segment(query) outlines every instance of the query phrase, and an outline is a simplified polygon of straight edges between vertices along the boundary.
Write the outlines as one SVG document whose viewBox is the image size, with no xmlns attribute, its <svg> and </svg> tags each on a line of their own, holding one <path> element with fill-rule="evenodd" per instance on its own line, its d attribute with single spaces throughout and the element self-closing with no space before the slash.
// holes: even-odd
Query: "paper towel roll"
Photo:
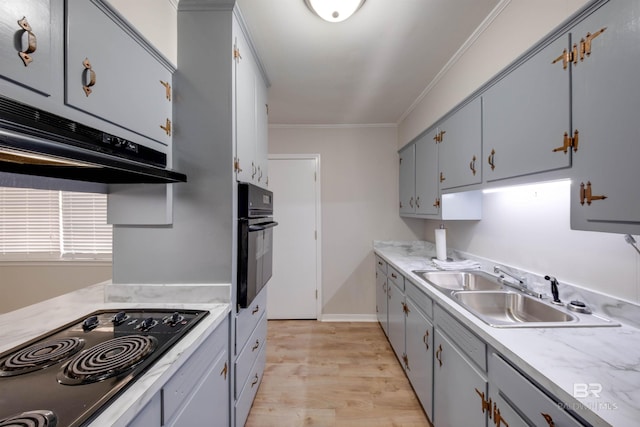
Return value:
<svg viewBox="0 0 640 427">
<path fill-rule="evenodd" d="M 436 255 L 437 260 L 445 261 L 447 259 L 446 238 L 446 229 L 440 228 L 435 230 Z"/>
</svg>

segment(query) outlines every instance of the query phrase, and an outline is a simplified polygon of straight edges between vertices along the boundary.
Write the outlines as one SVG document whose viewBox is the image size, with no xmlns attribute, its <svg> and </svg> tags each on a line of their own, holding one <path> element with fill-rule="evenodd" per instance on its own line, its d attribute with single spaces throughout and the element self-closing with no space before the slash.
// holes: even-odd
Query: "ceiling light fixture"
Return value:
<svg viewBox="0 0 640 427">
<path fill-rule="evenodd" d="M 334 23 L 343 21 L 347 19 L 351 16 L 364 4 L 365 0 L 304 0 L 311 11 L 326 21 Z"/>
</svg>

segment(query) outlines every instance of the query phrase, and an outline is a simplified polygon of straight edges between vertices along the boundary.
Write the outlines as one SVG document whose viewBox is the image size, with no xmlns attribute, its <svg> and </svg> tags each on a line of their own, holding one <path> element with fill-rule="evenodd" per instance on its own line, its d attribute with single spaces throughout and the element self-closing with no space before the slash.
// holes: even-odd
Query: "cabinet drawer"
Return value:
<svg viewBox="0 0 640 427">
<path fill-rule="evenodd" d="M 555 425 L 576 427 L 583 425 L 562 409 L 562 404 L 555 402 L 496 353 L 491 353 L 489 360 L 489 373 L 490 387 L 497 387 L 499 394 L 505 398 L 535 425 L 546 425 L 545 415 L 552 418 Z"/>
<path fill-rule="evenodd" d="M 237 359 L 235 363 L 235 397 L 237 398 L 241 392 L 241 388 L 246 381 L 256 360 L 262 349 L 266 345 L 267 331 L 267 317 L 264 313 L 256 328 L 244 347 Z"/>
<path fill-rule="evenodd" d="M 387 277 L 391 280 L 404 292 L 405 287 L 404 280 L 405 280 L 403 275 L 396 269 L 390 265 L 388 265 L 387 270 Z"/>
<path fill-rule="evenodd" d="M 387 273 L 387 264 L 380 256 L 376 255 L 375 254 L 376 268 L 384 274 L 386 275 Z"/>
<path fill-rule="evenodd" d="M 240 395 L 235 404 L 236 426 L 244 426 L 253 402 L 263 376 L 266 363 L 266 347 L 263 347 L 247 380 Z"/>
<path fill-rule="evenodd" d="M 217 355 L 226 350 L 228 343 L 228 320 L 224 320 L 216 329 L 177 372 L 173 375 L 162 389 L 164 418 L 167 420 L 171 419 L 175 413 L 181 406 L 185 400 L 192 392 L 195 384 L 199 383 L 200 379 L 212 361 L 216 359 Z"/>
<path fill-rule="evenodd" d="M 236 319 L 236 330 L 235 353 L 236 355 L 240 353 L 262 316 L 266 312 L 267 294 L 267 286 L 265 286 L 256 297 L 250 305 L 250 306 L 245 309 L 241 309 L 237 314 Z"/>
<path fill-rule="evenodd" d="M 412 300 L 415 304 L 428 318 L 433 319 L 433 304 L 432 299 L 423 292 L 414 284 L 408 280 L 405 280 L 405 290 L 406 296 Z"/>
<path fill-rule="evenodd" d="M 441 307 L 436 304 L 434 310 L 434 319 L 437 327 L 449 336 L 456 345 L 460 348 L 463 353 L 478 365 L 485 373 L 487 369 L 486 350 L 486 344 Z"/>
</svg>

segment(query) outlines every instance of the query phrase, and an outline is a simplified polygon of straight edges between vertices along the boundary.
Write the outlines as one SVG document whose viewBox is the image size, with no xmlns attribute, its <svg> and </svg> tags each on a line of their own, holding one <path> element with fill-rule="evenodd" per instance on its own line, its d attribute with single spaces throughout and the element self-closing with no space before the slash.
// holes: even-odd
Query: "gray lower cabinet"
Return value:
<svg viewBox="0 0 640 427">
<path fill-rule="evenodd" d="M 1 76 L 18 84 L 45 95 L 50 95 L 52 88 L 51 73 L 51 12 L 49 0 L 3 0 L 0 4 L 0 55 L 2 59 Z"/>
<path fill-rule="evenodd" d="M 562 147 L 565 133 L 570 137 L 570 75 L 558 64 L 553 65 L 552 61 L 568 47 L 568 40 L 566 36 L 561 36 L 535 53 L 531 57 L 492 86 L 482 95 L 483 105 L 483 141 L 484 161 L 483 174 L 485 181 L 492 181 L 570 167 L 572 156 L 571 150 L 554 152 L 555 148 Z"/>
<path fill-rule="evenodd" d="M 239 427 L 244 426 L 263 376 L 266 362 L 267 318 L 266 312 L 267 302 L 267 287 L 264 287 L 247 308 L 239 310 L 236 316 L 236 329 L 234 368 L 234 387 L 233 387 L 235 426 Z"/>
<path fill-rule="evenodd" d="M 166 383 L 163 387 L 127 427 L 148 427 L 159 426 L 184 427 L 200 425 L 205 421 L 207 426 L 220 427 L 228 427 L 230 422 L 229 369 L 229 320 L 227 316 L 224 320 Z"/>
<path fill-rule="evenodd" d="M 538 426 L 575 427 L 584 425 L 563 409 L 563 405 L 557 403 L 513 367 L 499 354 L 492 351 L 488 359 L 490 386 L 490 403 L 493 419 L 496 426 L 507 426 L 511 427 L 531 425 Z"/>
<path fill-rule="evenodd" d="M 438 151 L 440 176 L 439 174 L 440 188 L 444 190 L 474 184 L 482 183 L 482 123 L 481 98 L 478 97 L 457 111 L 440 126 L 439 144 Z"/>
<path fill-rule="evenodd" d="M 136 34 L 124 30 L 118 18 L 102 1 L 66 0 L 66 29 L 65 100 L 66 104 L 166 145 L 171 145 L 172 125 L 172 72 L 140 42 Z"/>
<path fill-rule="evenodd" d="M 486 374 L 486 345 L 466 328 L 440 307 L 436 305 L 434 309 L 435 331 L 434 344 L 434 380 L 433 425 L 440 427 L 471 427 L 475 426 L 482 427 L 486 426 L 487 420 L 487 413 L 483 410 L 482 400 L 486 399 L 488 391 L 488 382 Z"/>
<path fill-rule="evenodd" d="M 589 54 L 579 58 L 576 65 L 572 65 L 573 126 L 580 136 L 578 150 L 574 155 L 574 163 L 571 173 L 571 227 L 575 229 L 622 233 L 640 234 L 640 204 L 637 199 L 637 184 L 640 180 L 640 170 L 637 165 L 640 158 L 640 122 L 637 115 L 640 110 L 640 87 L 637 83 L 637 72 L 640 67 L 640 31 L 636 18 L 640 12 L 640 3 L 632 1 L 615 2 L 610 0 L 570 30 L 572 39 L 578 46 L 578 51 L 588 48 Z"/>
<path fill-rule="evenodd" d="M 376 313 L 378 321 L 386 336 L 388 334 L 388 314 L 387 285 L 388 287 L 386 274 L 379 269 L 376 269 L 375 276 L 376 274 Z"/>
<path fill-rule="evenodd" d="M 405 354 L 405 299 L 404 290 L 394 281 L 387 279 L 388 311 L 388 338 L 395 353 L 399 360 L 402 360 Z M 402 279 L 402 287 L 404 284 L 404 279 Z"/>
<path fill-rule="evenodd" d="M 405 344 L 406 350 L 405 371 L 421 404 L 430 420 L 433 420 L 433 368 L 434 340 L 433 325 L 430 319 L 430 312 L 432 305 L 431 299 L 422 293 L 411 283 L 406 282 L 406 340 Z"/>
</svg>

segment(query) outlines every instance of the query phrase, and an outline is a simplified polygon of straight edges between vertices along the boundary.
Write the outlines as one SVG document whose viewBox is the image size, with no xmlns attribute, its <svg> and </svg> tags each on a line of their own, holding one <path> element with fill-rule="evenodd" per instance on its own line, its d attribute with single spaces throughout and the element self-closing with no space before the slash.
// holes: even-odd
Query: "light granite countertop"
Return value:
<svg viewBox="0 0 640 427">
<path fill-rule="evenodd" d="M 95 311 L 103 309 L 156 308 L 209 310 L 210 314 L 204 318 L 186 335 L 173 346 L 142 375 L 135 381 L 90 424 L 93 426 L 126 426 L 152 398 L 208 336 L 228 317 L 230 310 L 229 302 L 224 302 L 224 295 L 228 295 L 228 285 L 199 285 L 185 286 L 181 291 L 179 286 L 160 285 L 144 286 L 131 286 L 131 296 L 126 297 L 122 289 L 107 282 L 85 288 L 14 311 L 0 315 L 0 328 L 2 339 L 0 343 L 0 353 Z M 202 298 L 202 294 L 215 295 L 211 298 Z M 163 296 L 164 291 L 169 292 L 170 297 Z M 181 301 L 170 303 L 158 301 Z M 198 303 L 192 301 L 207 301 Z"/>
<path fill-rule="evenodd" d="M 413 273 L 412 270 L 436 270 L 430 259 L 435 255 L 435 246 L 429 242 L 403 242 L 375 241 L 374 251 L 458 320 L 538 383 L 592 425 L 624 427 L 638 425 L 640 421 L 640 330 L 634 322 L 624 323 L 628 319 L 635 319 L 639 307 L 622 303 L 611 303 L 614 299 L 604 296 L 599 297 L 577 290 L 564 290 L 588 296 L 595 313 L 620 314 L 615 320 L 621 324 L 616 327 L 581 327 L 531 328 L 495 328 L 486 324 Z M 577 383 L 602 385 L 602 389 L 598 397 L 591 394 L 586 398 L 574 398 L 574 387 Z M 447 254 L 455 259 L 473 258 L 453 251 Z M 484 271 L 492 273 L 489 269 L 490 262 L 478 258 Z M 606 309 L 616 305 L 616 311 Z"/>
</svg>

